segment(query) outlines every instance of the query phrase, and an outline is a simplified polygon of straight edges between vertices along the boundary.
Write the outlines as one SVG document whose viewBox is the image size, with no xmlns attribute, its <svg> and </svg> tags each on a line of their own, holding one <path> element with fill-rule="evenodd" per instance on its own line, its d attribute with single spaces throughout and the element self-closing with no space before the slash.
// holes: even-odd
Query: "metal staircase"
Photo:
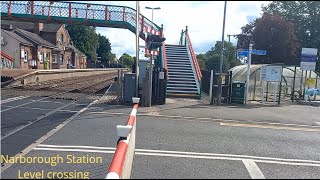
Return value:
<svg viewBox="0 0 320 180">
<path fill-rule="evenodd" d="M 175 96 L 184 95 L 198 96 L 199 93 L 193 69 L 187 49 L 185 46 L 177 45 L 166 45 L 166 56 L 167 60 L 168 72 L 169 79 L 167 83 L 167 95 Z"/>
<path fill-rule="evenodd" d="M 179 45 L 165 45 L 166 58 L 168 71 L 167 92 L 167 96 L 186 97 L 196 97 L 201 98 L 202 85 L 201 83 L 202 75 L 190 40 L 187 27 L 185 31 L 182 30 Z"/>
</svg>

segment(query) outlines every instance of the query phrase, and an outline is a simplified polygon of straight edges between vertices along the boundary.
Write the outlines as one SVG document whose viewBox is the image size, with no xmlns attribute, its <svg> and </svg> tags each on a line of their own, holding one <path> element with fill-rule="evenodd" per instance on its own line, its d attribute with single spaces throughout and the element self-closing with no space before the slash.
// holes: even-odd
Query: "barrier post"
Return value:
<svg viewBox="0 0 320 180">
<path fill-rule="evenodd" d="M 135 147 L 135 137 L 136 121 L 136 117 L 137 109 L 139 104 L 140 98 L 137 98 L 133 97 L 132 100 L 134 105 L 130 115 L 126 126 L 118 125 L 117 126 L 117 133 L 119 137 L 116 150 L 109 168 L 108 175 L 107 173 L 106 179 L 129 179 L 131 175 L 132 166 L 133 162 Z"/>
</svg>

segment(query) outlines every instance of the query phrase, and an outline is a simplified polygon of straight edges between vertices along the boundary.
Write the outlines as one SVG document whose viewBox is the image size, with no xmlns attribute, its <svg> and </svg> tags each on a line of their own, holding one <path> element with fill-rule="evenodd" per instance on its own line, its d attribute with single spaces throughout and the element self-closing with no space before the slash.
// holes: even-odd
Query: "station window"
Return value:
<svg viewBox="0 0 320 180">
<path fill-rule="evenodd" d="M 28 51 L 24 51 L 24 62 L 27 62 L 28 58 Z"/>
<path fill-rule="evenodd" d="M 53 63 L 57 63 L 57 54 L 53 54 Z"/>
<path fill-rule="evenodd" d="M 60 57 L 60 64 L 63 64 L 63 54 L 61 54 Z"/>
</svg>

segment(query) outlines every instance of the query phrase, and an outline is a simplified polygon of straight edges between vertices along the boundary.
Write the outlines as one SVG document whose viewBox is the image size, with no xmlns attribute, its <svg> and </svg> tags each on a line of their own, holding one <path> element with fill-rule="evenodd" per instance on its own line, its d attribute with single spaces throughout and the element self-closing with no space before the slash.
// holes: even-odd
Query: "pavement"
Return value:
<svg viewBox="0 0 320 180">
<path fill-rule="evenodd" d="M 136 148 L 132 173 L 132 178 L 142 179 L 147 178 L 159 178 L 163 179 L 170 178 L 197 178 L 239 178 L 243 179 L 254 178 L 304 178 L 320 179 L 320 141 L 319 137 L 320 127 L 319 107 L 307 106 L 295 104 L 279 106 L 279 107 L 252 105 L 243 106 L 237 105 L 209 106 L 207 102 L 191 99 L 167 98 L 167 104 L 149 107 L 139 107 L 137 117 Z M 55 157 L 59 154 L 65 161 L 56 165 L 34 163 L 26 164 L 14 164 L 2 171 L 2 178 L 18 178 L 26 172 L 37 172 L 43 170 L 46 176 L 50 172 L 68 172 L 78 177 L 87 172 L 88 178 L 104 178 L 111 162 L 118 138 L 116 132 L 116 125 L 125 125 L 131 111 L 132 106 L 108 105 L 102 103 L 90 106 L 83 105 L 82 108 L 88 108 L 66 123 L 61 124 L 32 144 L 24 152 L 25 156 L 42 157 Z M 67 155 L 77 157 L 89 157 L 103 160 L 90 163 L 66 163 Z"/>
</svg>

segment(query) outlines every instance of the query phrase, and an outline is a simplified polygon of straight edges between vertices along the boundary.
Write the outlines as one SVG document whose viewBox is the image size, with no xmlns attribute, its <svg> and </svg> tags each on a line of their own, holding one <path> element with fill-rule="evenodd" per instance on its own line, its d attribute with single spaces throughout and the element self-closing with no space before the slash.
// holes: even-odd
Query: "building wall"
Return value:
<svg viewBox="0 0 320 180">
<path fill-rule="evenodd" d="M 52 69 L 52 50 L 51 48 L 43 47 L 41 48 L 39 48 L 38 51 L 38 57 L 39 61 L 37 63 L 38 69 L 45 69 L 45 62 L 48 58 L 49 62 L 49 67 L 46 68 L 48 69 Z M 39 56 L 42 52 L 44 56 L 43 58 L 43 62 L 40 62 L 40 56 Z M 48 55 L 46 54 L 49 53 Z"/>
<path fill-rule="evenodd" d="M 28 52 L 27 53 L 27 62 L 24 61 L 24 58 L 20 58 L 20 65 L 21 69 L 31 69 L 32 61 L 33 59 L 34 61 L 35 56 L 34 58 L 33 47 L 21 45 L 21 52 Z M 22 50 L 23 48 L 23 51 Z"/>
<path fill-rule="evenodd" d="M 52 58 L 51 56 L 52 60 L 52 69 L 59 69 L 60 67 L 59 58 L 60 60 L 60 51 L 52 51 L 52 56 L 51 54 Z M 53 61 L 53 54 L 56 54 L 57 56 L 57 61 L 55 64 Z"/>
<path fill-rule="evenodd" d="M 20 56 L 21 58 L 20 51 L 20 42 L 10 36 L 9 36 L 5 33 L 1 33 L 1 35 L 4 39 L 5 44 L 3 45 L 1 45 L 1 51 L 2 51 L 7 54 L 11 57 L 14 58 L 14 63 L 13 68 L 18 69 L 20 69 Z"/>
</svg>

